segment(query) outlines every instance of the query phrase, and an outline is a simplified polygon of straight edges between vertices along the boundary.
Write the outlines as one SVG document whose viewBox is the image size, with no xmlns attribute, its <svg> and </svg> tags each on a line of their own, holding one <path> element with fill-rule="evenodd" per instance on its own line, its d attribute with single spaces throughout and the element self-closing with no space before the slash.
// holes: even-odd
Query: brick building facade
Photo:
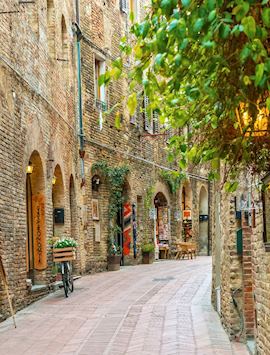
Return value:
<svg viewBox="0 0 270 355">
<path fill-rule="evenodd" d="M 75 227 L 77 210 L 74 195 L 77 188 L 77 127 L 75 109 L 75 75 L 74 41 L 71 26 L 74 16 L 74 9 L 70 3 L 48 0 L 25 3 L 14 1 L 6 1 L 1 5 L 0 46 L 0 93 L 1 107 L 0 130 L 1 150 L 0 167 L 0 252 L 6 271 L 15 309 L 19 309 L 48 291 L 48 285 L 53 281 L 51 247 L 49 242 L 52 237 L 62 234 L 70 235 L 71 229 Z M 53 220 L 53 212 L 55 208 L 66 210 L 64 224 L 56 224 Z M 1 290 L 1 319 L 6 317 L 7 302 L 5 293 Z M 32 174 L 26 172 L 28 166 L 33 168 Z"/>
<path fill-rule="evenodd" d="M 199 216 L 208 216 L 211 202 L 209 198 L 210 186 L 206 178 L 197 174 L 190 174 L 189 180 L 182 183 L 176 193 L 172 193 L 161 172 L 175 169 L 167 160 L 166 148 L 169 132 L 158 127 L 158 122 L 154 114 L 147 118 L 143 109 L 138 109 L 136 116 L 130 118 L 125 105 L 125 98 L 129 95 L 126 81 L 113 82 L 107 89 L 98 87 L 97 78 L 108 66 L 111 59 L 119 55 L 119 40 L 129 32 L 129 15 L 124 3 L 89 0 L 80 1 L 80 5 L 66 1 L 40 0 L 23 4 L 9 0 L 5 2 L 1 13 L 0 68 L 0 90 L 1 110 L 0 133 L 1 142 L 0 153 L 0 254 L 4 264 L 15 309 L 20 309 L 50 291 L 55 280 L 55 266 L 52 261 L 51 242 L 57 238 L 71 235 L 79 242 L 75 267 L 76 273 L 82 273 L 106 270 L 107 264 L 108 230 L 108 206 L 111 187 L 102 175 L 92 171 L 93 163 L 104 161 L 111 167 L 126 165 L 130 169 L 122 190 L 127 204 L 122 207 L 130 210 L 132 217 L 124 261 L 124 265 L 141 263 L 141 246 L 144 240 L 154 241 L 155 237 L 166 241 L 173 250 L 175 241 L 183 238 L 183 210 L 191 210 L 192 226 L 192 240 L 196 241 L 202 254 L 210 253 L 210 224 L 206 217 L 200 220 Z M 124 102 L 118 108 L 121 119 L 121 126 L 115 124 L 115 112 L 107 116 L 104 112 L 119 102 Z M 1 320 L 8 316 L 8 305 L 4 291 L 0 289 Z M 138 20 L 144 11 L 142 3 L 130 2 Z M 143 96 L 142 105 L 147 104 Z M 128 62 L 125 69 L 130 70 Z"/>
<path fill-rule="evenodd" d="M 243 177 L 240 189 L 234 194 L 229 195 L 223 192 L 219 193 L 216 189 L 216 214 L 213 241 L 213 303 L 220 314 L 221 320 L 230 337 L 247 343 L 252 351 L 257 351 L 258 354 L 269 354 L 270 345 L 269 340 L 269 299 L 270 295 L 269 287 L 270 283 L 269 264 L 269 249 L 265 235 L 266 229 L 264 225 L 269 221 L 268 204 L 263 205 L 261 194 L 258 183 L 248 178 Z M 269 193 L 266 189 L 266 200 Z"/>
</svg>

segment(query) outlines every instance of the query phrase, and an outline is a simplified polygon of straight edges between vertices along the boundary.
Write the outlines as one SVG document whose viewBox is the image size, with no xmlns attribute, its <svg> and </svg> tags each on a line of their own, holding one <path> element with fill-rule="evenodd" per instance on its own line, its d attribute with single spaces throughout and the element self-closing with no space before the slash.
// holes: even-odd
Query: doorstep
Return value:
<svg viewBox="0 0 270 355">
<path fill-rule="evenodd" d="M 33 285 L 31 288 L 31 292 L 36 292 L 43 291 L 47 290 L 48 286 L 46 285 Z"/>
</svg>

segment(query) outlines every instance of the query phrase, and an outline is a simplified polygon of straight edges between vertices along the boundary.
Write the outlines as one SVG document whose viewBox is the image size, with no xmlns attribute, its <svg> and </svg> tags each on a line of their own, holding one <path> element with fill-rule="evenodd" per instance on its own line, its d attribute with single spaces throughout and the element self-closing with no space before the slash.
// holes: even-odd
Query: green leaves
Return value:
<svg viewBox="0 0 270 355">
<path fill-rule="evenodd" d="M 225 191 L 231 193 L 235 192 L 237 190 L 239 183 L 236 181 L 230 182 L 232 181 L 227 181 L 224 185 Z"/>
<path fill-rule="evenodd" d="M 256 31 L 256 24 L 255 19 L 251 16 L 247 16 L 249 17 L 244 17 L 242 20 L 243 30 L 246 35 L 251 39 L 253 39 L 255 37 Z"/>
<path fill-rule="evenodd" d="M 270 8 L 264 8 L 262 12 L 262 19 L 264 24 L 268 29 L 270 26 Z"/>
<path fill-rule="evenodd" d="M 195 23 L 193 27 L 194 32 L 200 32 L 204 24 L 204 19 L 202 18 L 198 18 Z"/>
<path fill-rule="evenodd" d="M 181 2 L 184 7 L 188 7 L 190 4 L 190 0 L 181 0 Z"/>
<path fill-rule="evenodd" d="M 241 21 L 243 17 L 245 17 L 249 10 L 249 6 L 250 7 L 248 2 L 241 2 L 240 4 L 233 9 L 232 14 L 234 14 L 236 16 L 236 20 L 239 21 Z"/>
<path fill-rule="evenodd" d="M 270 100 L 269 96 L 266 100 L 266 106 L 269 111 L 270 111 Z"/>
<path fill-rule="evenodd" d="M 263 77 L 264 71 L 264 63 L 262 63 L 257 65 L 256 66 L 255 82 L 256 87 L 257 86 L 260 84 L 260 83 Z"/>
<path fill-rule="evenodd" d="M 132 93 L 128 98 L 127 106 L 128 106 L 129 113 L 132 117 L 134 115 L 136 110 L 137 104 L 137 98 L 136 93 Z"/>
</svg>

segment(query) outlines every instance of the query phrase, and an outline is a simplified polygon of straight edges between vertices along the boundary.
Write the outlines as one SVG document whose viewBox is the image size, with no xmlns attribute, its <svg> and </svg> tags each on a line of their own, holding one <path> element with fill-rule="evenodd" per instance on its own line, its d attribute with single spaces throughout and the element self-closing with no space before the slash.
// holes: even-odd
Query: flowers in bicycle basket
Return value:
<svg viewBox="0 0 270 355">
<path fill-rule="evenodd" d="M 60 239 L 54 243 L 53 247 L 56 248 L 60 248 L 73 247 L 77 247 L 78 245 L 79 244 L 75 241 L 76 240 L 70 237 L 65 237 L 61 239 Z"/>
</svg>

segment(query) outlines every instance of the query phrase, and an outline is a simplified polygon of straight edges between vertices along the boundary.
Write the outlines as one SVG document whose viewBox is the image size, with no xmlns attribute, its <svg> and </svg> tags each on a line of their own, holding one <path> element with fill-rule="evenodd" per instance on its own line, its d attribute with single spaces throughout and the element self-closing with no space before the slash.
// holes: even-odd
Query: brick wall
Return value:
<svg viewBox="0 0 270 355">
<path fill-rule="evenodd" d="M 52 178 L 55 167 L 58 163 L 62 173 L 64 191 L 63 206 L 65 210 L 65 225 L 62 233 L 70 234 L 70 214 L 69 187 L 70 175 L 74 177 L 75 194 L 78 193 L 77 167 L 76 163 L 77 139 L 75 104 L 75 63 L 71 25 L 74 18 L 74 10 L 71 3 L 55 1 L 55 56 L 50 56 L 48 48 L 47 27 L 47 1 L 37 1 L 33 4 L 19 5 L 17 1 L 7 0 L 0 9 L 11 13 L 1 14 L 0 25 L 0 99 L 1 103 L 0 132 L 1 145 L 0 150 L 0 251 L 6 271 L 14 306 L 17 310 L 41 296 L 44 292 L 48 292 L 48 286 L 42 291 L 33 292 L 27 287 L 26 256 L 27 225 L 26 210 L 26 167 L 33 152 L 40 157 L 40 164 L 33 167 L 43 172 L 43 192 L 45 196 L 45 222 L 46 228 L 47 268 L 39 272 L 36 281 L 47 285 L 53 280 L 51 248 L 48 240 L 53 237 L 52 210 Z M 67 25 L 68 62 L 61 62 L 61 24 L 62 15 Z M 1 289 L 0 302 L 0 320 L 8 316 L 6 295 Z"/>
</svg>

